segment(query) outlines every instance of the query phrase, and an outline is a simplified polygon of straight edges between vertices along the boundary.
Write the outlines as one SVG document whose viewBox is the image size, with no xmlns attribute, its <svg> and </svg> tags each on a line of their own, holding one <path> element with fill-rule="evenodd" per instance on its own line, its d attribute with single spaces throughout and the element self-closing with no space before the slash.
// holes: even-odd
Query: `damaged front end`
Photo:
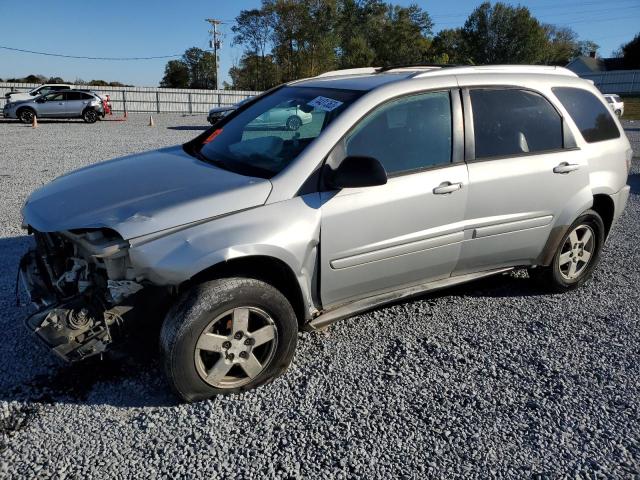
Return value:
<svg viewBox="0 0 640 480">
<path fill-rule="evenodd" d="M 143 287 L 129 263 L 128 244 L 116 232 L 106 229 L 76 230 L 53 233 L 44 233 L 29 229 L 35 239 L 36 246 L 25 254 L 20 261 L 19 275 L 32 303 L 39 309 L 25 321 L 27 326 L 59 356 L 68 361 L 75 361 L 103 353 L 113 341 L 133 307 L 136 295 Z"/>
</svg>

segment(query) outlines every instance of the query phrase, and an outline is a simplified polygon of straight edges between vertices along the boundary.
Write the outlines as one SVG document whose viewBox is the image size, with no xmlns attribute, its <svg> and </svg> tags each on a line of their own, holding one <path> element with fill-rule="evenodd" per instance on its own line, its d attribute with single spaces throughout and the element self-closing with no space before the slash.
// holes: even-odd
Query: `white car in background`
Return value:
<svg viewBox="0 0 640 480">
<path fill-rule="evenodd" d="M 282 106 L 270 109 L 265 112 L 252 121 L 248 124 L 253 127 L 284 127 L 288 130 L 292 131 L 296 131 L 303 125 L 311 123 L 313 118 L 311 112 L 314 108 L 309 108 L 307 112 L 298 105 Z"/>
<path fill-rule="evenodd" d="M 71 89 L 73 85 L 67 84 L 45 84 L 40 86 L 26 92 L 18 92 L 20 91 L 6 93 L 5 96 L 8 102 L 13 102 L 33 99 L 38 96 L 58 91 Z"/>
<path fill-rule="evenodd" d="M 614 112 L 618 117 L 624 116 L 624 103 L 619 95 L 615 94 L 603 94 L 609 106 Z"/>
</svg>

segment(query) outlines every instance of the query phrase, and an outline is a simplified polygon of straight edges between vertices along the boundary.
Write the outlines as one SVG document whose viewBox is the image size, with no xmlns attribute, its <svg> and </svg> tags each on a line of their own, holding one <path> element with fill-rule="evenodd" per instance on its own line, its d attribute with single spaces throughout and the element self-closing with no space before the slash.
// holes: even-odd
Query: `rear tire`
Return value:
<svg viewBox="0 0 640 480">
<path fill-rule="evenodd" d="M 29 124 L 33 123 L 33 119 L 37 117 L 35 111 L 30 108 L 23 108 L 17 112 L 17 116 L 21 123 Z"/>
<path fill-rule="evenodd" d="M 161 330 L 160 345 L 166 374 L 173 389 L 184 400 L 190 402 L 207 399 L 218 394 L 235 393 L 252 389 L 272 381 L 286 370 L 292 360 L 297 342 L 298 322 L 290 303 L 281 292 L 265 282 L 247 278 L 227 278 L 214 280 L 195 286 L 184 294 L 167 314 Z"/>
<path fill-rule="evenodd" d="M 566 292 L 577 288 L 585 284 L 591 276 L 598 263 L 605 238 L 605 228 L 602 219 L 598 213 L 589 209 L 573 222 L 560 242 L 557 250 L 550 265 L 546 267 L 541 267 L 531 270 L 543 286 L 557 292 Z"/>
<path fill-rule="evenodd" d="M 98 119 L 98 113 L 94 110 L 88 109 L 83 112 L 83 113 L 82 117 L 86 124 L 87 123 L 95 123 Z"/>
</svg>

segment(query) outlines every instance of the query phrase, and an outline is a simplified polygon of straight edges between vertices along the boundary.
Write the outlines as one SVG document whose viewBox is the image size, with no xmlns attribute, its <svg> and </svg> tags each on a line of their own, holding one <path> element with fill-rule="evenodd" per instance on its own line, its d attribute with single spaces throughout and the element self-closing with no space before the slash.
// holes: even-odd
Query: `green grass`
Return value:
<svg viewBox="0 0 640 480">
<path fill-rule="evenodd" d="M 636 96 L 632 96 L 628 97 L 624 96 L 621 96 L 624 103 L 624 114 L 621 118 L 624 120 L 640 120 L 640 97 Z"/>
</svg>

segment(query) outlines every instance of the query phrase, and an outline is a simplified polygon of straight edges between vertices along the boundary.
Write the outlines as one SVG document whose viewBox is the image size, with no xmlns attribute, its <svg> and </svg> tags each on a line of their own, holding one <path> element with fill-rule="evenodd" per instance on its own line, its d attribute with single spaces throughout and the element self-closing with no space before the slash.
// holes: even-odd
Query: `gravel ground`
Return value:
<svg viewBox="0 0 640 480">
<path fill-rule="evenodd" d="M 209 478 L 490 477 L 495 476 L 516 478 L 599 477 L 640 477 L 640 331 L 638 323 L 640 312 L 638 226 L 640 222 L 640 160 L 634 160 L 630 203 L 606 246 L 602 262 L 588 286 L 567 295 L 550 295 L 540 292 L 523 273 L 504 275 L 403 304 L 394 305 L 341 322 L 324 334 L 300 333 L 298 353 L 287 375 L 256 391 L 191 405 L 177 405 L 164 380 L 150 339 L 128 358 L 65 367 L 31 339 L 21 323 L 27 309 L 15 307 L 14 288 L 18 258 L 29 242 L 19 227 L 21 202 L 30 191 L 66 171 L 115 156 L 182 142 L 196 135 L 204 127 L 202 117 L 157 116 L 155 129 L 146 126 L 149 117 L 133 116 L 125 123 L 42 122 L 38 129 L 0 120 L 0 271 L 0 476 L 7 478 L 172 478 L 195 475 Z M 626 123 L 627 132 L 640 152 L 640 122 Z"/>
</svg>

